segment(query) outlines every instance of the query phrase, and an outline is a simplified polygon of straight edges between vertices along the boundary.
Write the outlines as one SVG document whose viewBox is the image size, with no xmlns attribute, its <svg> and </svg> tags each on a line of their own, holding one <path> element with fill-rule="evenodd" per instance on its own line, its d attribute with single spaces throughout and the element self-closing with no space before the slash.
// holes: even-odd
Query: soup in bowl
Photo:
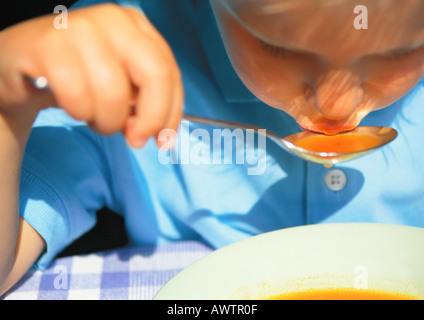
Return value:
<svg viewBox="0 0 424 320">
<path fill-rule="evenodd" d="M 242 300 L 247 299 L 348 300 L 424 299 L 424 228 L 366 223 L 341 223 L 304 226 L 284 229 L 263 234 L 232 244 L 211 253 L 183 270 L 172 279 L 159 292 L 154 299 L 189 300 Z"/>
</svg>

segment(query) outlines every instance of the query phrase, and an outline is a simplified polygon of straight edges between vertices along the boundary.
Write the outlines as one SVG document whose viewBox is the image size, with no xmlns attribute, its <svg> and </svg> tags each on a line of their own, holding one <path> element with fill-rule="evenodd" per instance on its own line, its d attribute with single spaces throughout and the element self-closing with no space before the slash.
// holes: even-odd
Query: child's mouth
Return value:
<svg viewBox="0 0 424 320">
<path fill-rule="evenodd" d="M 312 132 L 319 133 L 327 135 L 334 135 L 354 129 L 357 125 L 351 125 L 333 126 L 329 126 L 325 124 L 312 124 L 309 126 L 305 126 L 299 125 L 301 131 L 306 132 Z"/>
</svg>

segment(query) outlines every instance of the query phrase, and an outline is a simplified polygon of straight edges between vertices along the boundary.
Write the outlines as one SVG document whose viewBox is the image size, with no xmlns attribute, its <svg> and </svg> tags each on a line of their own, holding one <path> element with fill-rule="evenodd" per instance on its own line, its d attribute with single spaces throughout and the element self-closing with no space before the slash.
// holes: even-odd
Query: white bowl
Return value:
<svg viewBox="0 0 424 320">
<path fill-rule="evenodd" d="M 262 234 L 230 245 L 215 251 L 186 268 L 169 281 L 158 293 L 154 299 L 191 300 L 236 299 L 265 299 L 280 294 L 313 289 L 344 288 L 359 290 L 380 291 L 409 295 L 420 299 L 424 299 L 424 229 L 414 227 L 361 223 L 344 223 L 340 224 L 325 224 L 297 227 Z"/>
</svg>

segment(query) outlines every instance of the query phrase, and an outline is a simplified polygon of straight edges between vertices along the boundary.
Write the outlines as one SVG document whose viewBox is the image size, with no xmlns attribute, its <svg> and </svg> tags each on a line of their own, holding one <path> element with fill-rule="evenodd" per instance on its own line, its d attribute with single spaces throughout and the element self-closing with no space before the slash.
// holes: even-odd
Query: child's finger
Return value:
<svg viewBox="0 0 424 320">
<path fill-rule="evenodd" d="M 170 60 L 174 60 L 174 56 L 167 42 L 163 36 L 159 33 L 148 19 L 148 18 L 135 9 L 126 9 L 125 12 L 126 14 L 143 35 L 149 36 L 151 40 L 155 42 L 156 46 L 159 48 L 164 56 L 165 57 Z"/>
<path fill-rule="evenodd" d="M 92 97 L 83 65 L 80 59 L 65 43 L 61 42 L 57 45 L 55 39 L 50 39 L 48 47 L 45 48 L 41 47 L 37 55 L 37 62 L 40 66 L 40 71 L 49 81 L 49 86 L 59 106 L 65 110 L 73 117 L 79 120 L 89 120 L 93 118 Z M 46 52 L 50 53 L 47 56 Z"/>
<path fill-rule="evenodd" d="M 164 125 L 164 129 L 170 129 L 168 133 L 172 132 L 176 133 L 179 127 L 183 114 L 184 93 L 181 79 L 179 76 L 179 80 L 175 82 L 176 88 L 174 92 L 175 94 L 174 99 L 173 106 L 169 113 L 166 124 Z M 163 141 L 159 138 L 160 132 L 156 139 L 158 146 L 162 146 L 166 141 Z M 172 144 L 167 143 L 167 145 L 172 147 Z"/>
<path fill-rule="evenodd" d="M 121 53 L 124 59 L 128 73 L 133 83 L 138 89 L 138 95 L 135 99 L 136 103 L 136 115 L 132 125 L 126 129 L 133 146 L 142 146 L 150 136 L 157 135 L 166 123 L 174 102 L 175 91 L 178 86 L 175 82 L 177 78 L 175 74 L 179 71 L 174 59 L 170 59 L 170 52 L 164 52 L 162 48 L 155 41 L 150 39 L 149 36 L 143 35 L 143 41 L 136 41 L 141 38 L 139 34 L 136 39 L 132 39 L 126 43 L 125 51 Z"/>
<path fill-rule="evenodd" d="M 148 35 L 164 55 L 165 58 L 172 62 L 174 73 L 174 79 L 172 80 L 174 85 L 174 94 L 172 106 L 170 108 L 164 127 L 175 130 L 177 129 L 181 120 L 182 114 L 183 97 L 184 95 L 181 74 L 173 53 L 165 39 L 162 36 L 154 27 L 147 18 L 135 10 L 130 9 L 126 11 L 129 16 L 143 33 Z"/>
<path fill-rule="evenodd" d="M 103 134 L 111 134 L 121 130 L 129 114 L 130 100 L 132 96 L 131 85 L 127 75 L 114 49 L 109 44 L 98 36 L 96 40 L 85 46 L 83 58 L 92 97 L 93 118 L 89 121 L 93 129 Z"/>
</svg>

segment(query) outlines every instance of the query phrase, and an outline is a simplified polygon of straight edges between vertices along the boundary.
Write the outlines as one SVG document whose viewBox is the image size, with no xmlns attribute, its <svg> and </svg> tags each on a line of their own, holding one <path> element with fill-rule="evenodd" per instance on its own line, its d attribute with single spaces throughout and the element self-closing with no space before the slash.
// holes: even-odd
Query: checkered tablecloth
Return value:
<svg viewBox="0 0 424 320">
<path fill-rule="evenodd" d="M 131 247 L 85 255 L 59 258 L 45 271 L 31 271 L 1 299 L 6 300 L 83 300 L 87 299 L 94 300 L 148 300 L 153 298 L 160 288 L 181 270 L 211 252 L 211 248 L 200 242 L 186 241 L 157 246 Z"/>
</svg>

